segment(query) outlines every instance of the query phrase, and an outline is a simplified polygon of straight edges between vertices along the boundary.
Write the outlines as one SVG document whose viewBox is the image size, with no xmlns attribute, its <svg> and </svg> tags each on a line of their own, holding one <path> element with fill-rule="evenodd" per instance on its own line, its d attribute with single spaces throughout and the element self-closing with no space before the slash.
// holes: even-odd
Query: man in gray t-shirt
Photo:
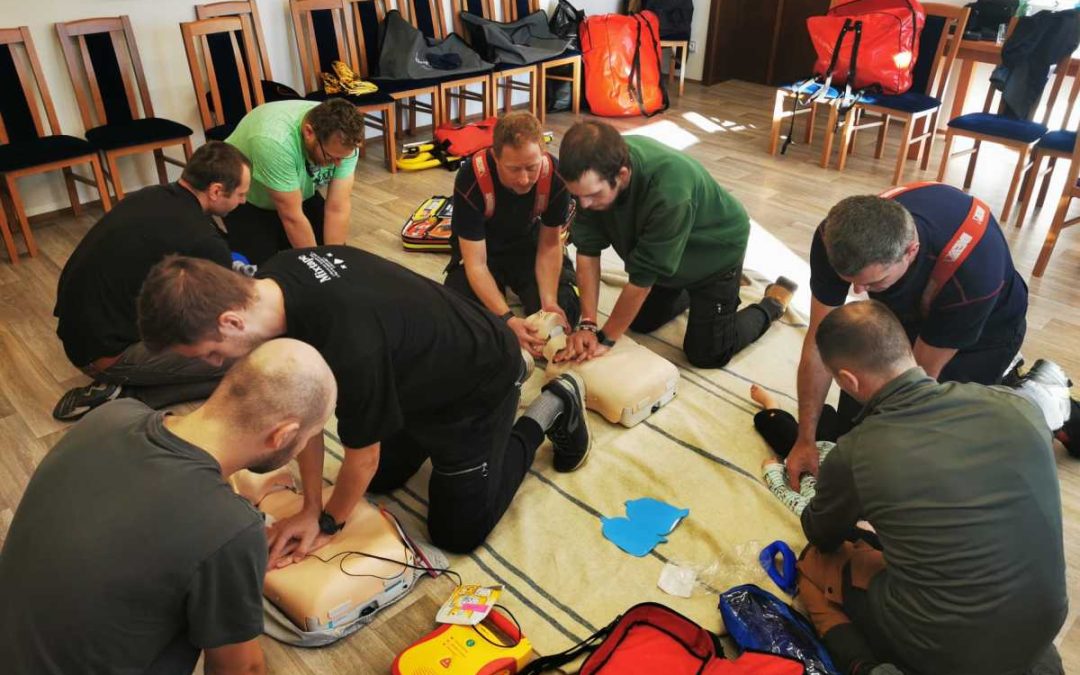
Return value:
<svg viewBox="0 0 1080 675">
<path fill-rule="evenodd" d="M 809 544 L 799 563 L 799 595 L 842 672 L 858 675 L 894 672 L 878 664 L 893 663 L 905 673 L 955 675 L 1021 675 L 1037 664 L 1058 663 L 1042 673 L 1061 672 L 1052 642 L 1067 614 L 1060 494 L 1050 433 L 1040 412 L 1026 400 L 1006 389 L 973 384 L 938 383 L 917 367 L 902 326 L 886 307 L 873 300 L 837 308 L 819 325 L 815 339 L 824 362 L 842 389 L 864 404 L 857 427 L 842 438 L 820 467 L 816 494 L 800 516 Z M 872 525 L 880 542 L 852 541 L 856 523 L 863 518 Z"/>
<path fill-rule="evenodd" d="M 228 476 L 241 469 L 265 472 L 289 462 L 323 426 L 337 397 L 334 378 L 322 358 L 309 346 L 293 340 L 271 340 L 234 365 L 204 406 L 184 417 L 157 412 L 130 398 L 103 405 L 73 427 L 41 462 L 23 494 L 0 557 L 0 664 L 7 673 L 191 673 L 201 650 L 206 650 L 206 671 L 264 672 L 263 655 L 256 639 L 262 631 L 262 583 L 267 561 L 267 544 L 261 515 L 229 487 Z"/>
</svg>

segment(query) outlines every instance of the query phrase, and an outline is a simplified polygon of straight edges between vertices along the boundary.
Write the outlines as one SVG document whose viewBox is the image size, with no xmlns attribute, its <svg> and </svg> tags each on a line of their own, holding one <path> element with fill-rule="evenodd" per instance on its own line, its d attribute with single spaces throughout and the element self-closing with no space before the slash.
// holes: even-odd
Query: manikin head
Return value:
<svg viewBox="0 0 1080 675">
<path fill-rule="evenodd" d="M 338 166 L 342 161 L 357 156 L 359 147 L 364 137 L 364 127 L 363 116 L 354 105 L 343 99 L 335 98 L 326 101 L 311 109 L 305 116 L 301 125 L 301 134 L 306 157 L 314 165 L 320 167 Z"/>
<path fill-rule="evenodd" d="M 601 211 L 610 209 L 622 191 L 629 185 L 632 171 L 629 148 L 620 133 L 612 126 L 603 122 L 590 120 L 576 123 L 567 131 L 560 145 L 560 174 L 566 182 L 568 191 L 575 197 L 579 207 L 588 210 Z"/>
<path fill-rule="evenodd" d="M 831 311 L 819 324 L 815 336 L 815 341 L 824 364 L 840 388 L 858 401 L 865 404 L 884 386 L 897 377 L 917 365 L 906 332 L 894 314 L 882 302 L 867 300 L 848 304 Z"/>
<path fill-rule="evenodd" d="M 499 182 L 508 189 L 518 194 L 526 194 L 532 190 L 539 178 L 545 153 L 543 134 L 539 120 L 529 112 L 519 111 L 509 113 L 499 119 L 494 128 L 492 148 Z"/>
<path fill-rule="evenodd" d="M 170 427 L 190 430 L 194 442 L 215 457 L 227 475 L 241 469 L 263 474 L 277 469 L 294 459 L 313 436 L 321 432 L 334 407 L 337 391 L 335 379 L 326 362 L 313 347 L 297 340 L 279 338 L 264 343 L 232 366 L 208 400 L 200 408 Z"/>
<path fill-rule="evenodd" d="M 919 240 L 914 221 L 910 213 L 896 201 L 870 195 L 847 197 L 832 208 L 826 218 L 822 233 L 830 264 L 839 276 L 852 285 L 856 293 L 885 291 L 902 278 L 914 260 L 919 249 Z"/>
<path fill-rule="evenodd" d="M 250 161 L 241 151 L 226 143 L 218 141 L 209 141 L 194 152 L 184 168 L 179 183 L 192 192 L 199 201 L 205 213 L 215 216 L 223 217 L 245 202 L 250 185 L 251 175 Z"/>
<path fill-rule="evenodd" d="M 190 358 L 200 358 L 216 366 L 246 355 L 265 341 L 282 333 L 268 327 L 261 309 L 258 286 L 275 283 L 268 280 L 255 280 L 206 260 L 170 254 L 155 266 L 145 280 L 137 302 L 140 336 L 149 349 L 157 351 L 168 349 Z"/>
</svg>

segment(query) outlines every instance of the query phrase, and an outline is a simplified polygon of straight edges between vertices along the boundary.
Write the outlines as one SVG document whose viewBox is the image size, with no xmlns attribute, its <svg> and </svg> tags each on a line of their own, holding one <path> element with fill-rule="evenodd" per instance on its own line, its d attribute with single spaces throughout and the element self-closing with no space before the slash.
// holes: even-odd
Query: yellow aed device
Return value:
<svg viewBox="0 0 1080 675">
<path fill-rule="evenodd" d="M 517 626 L 494 608 L 483 621 L 475 626 L 444 624 L 409 647 L 396 657 L 392 665 L 392 675 L 514 675 L 528 663 L 532 648 Z"/>
</svg>

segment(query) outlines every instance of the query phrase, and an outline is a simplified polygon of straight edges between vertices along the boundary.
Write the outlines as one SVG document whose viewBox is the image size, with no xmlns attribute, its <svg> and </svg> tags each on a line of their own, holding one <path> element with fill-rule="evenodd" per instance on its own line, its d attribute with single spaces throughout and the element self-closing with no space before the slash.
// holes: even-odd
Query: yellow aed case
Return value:
<svg viewBox="0 0 1080 675">
<path fill-rule="evenodd" d="M 443 624 L 398 655 L 392 665 L 392 675 L 515 675 L 530 661 L 532 647 L 517 626 L 494 608 L 481 623 L 475 626 Z"/>
</svg>

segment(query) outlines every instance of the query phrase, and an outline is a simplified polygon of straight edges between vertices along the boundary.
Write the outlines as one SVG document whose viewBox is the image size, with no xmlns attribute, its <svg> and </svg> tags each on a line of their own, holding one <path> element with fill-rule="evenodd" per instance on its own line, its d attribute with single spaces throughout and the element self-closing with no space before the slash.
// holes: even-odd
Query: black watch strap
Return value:
<svg viewBox="0 0 1080 675">
<path fill-rule="evenodd" d="M 334 535 L 346 526 L 344 522 L 338 523 L 330 514 L 323 510 L 320 514 L 318 522 L 320 531 L 325 534 L 330 535 Z"/>
<path fill-rule="evenodd" d="M 596 335 L 597 339 L 600 344 L 606 347 L 611 347 L 615 345 L 615 341 L 607 337 L 603 330 L 597 330 Z"/>
<path fill-rule="evenodd" d="M 514 317 L 514 313 L 511 311 L 507 311 L 507 312 L 501 315 L 499 318 L 505 322 L 507 322 Z"/>
</svg>

